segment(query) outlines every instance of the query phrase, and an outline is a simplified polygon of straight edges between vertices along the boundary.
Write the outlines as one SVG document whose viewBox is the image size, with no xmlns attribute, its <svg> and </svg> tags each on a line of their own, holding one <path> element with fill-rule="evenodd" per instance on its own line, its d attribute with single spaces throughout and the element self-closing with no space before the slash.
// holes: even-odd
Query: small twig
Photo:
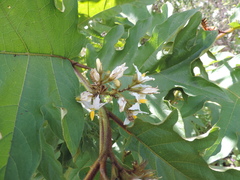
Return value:
<svg viewBox="0 0 240 180">
<path fill-rule="evenodd" d="M 74 61 L 70 59 L 67 59 L 71 62 L 72 66 L 75 66 L 86 69 L 91 69 L 91 68 L 87 66 Z"/>
<path fill-rule="evenodd" d="M 217 37 L 216 36 L 216 40 L 219 39 L 229 33 L 233 32 L 235 29 L 234 28 L 230 28 L 225 31 L 219 31 L 219 33 Z"/>
</svg>

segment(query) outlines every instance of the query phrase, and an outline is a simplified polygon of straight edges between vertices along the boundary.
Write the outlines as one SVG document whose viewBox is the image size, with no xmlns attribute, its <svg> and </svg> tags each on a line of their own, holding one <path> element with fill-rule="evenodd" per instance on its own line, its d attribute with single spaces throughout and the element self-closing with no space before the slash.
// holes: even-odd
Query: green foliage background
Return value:
<svg viewBox="0 0 240 180">
<path fill-rule="evenodd" d="M 134 73 L 133 63 L 138 66 L 141 72 L 147 72 L 156 79 L 151 85 L 159 87 L 160 94 L 149 98 L 148 104 L 144 108 L 151 114 L 139 116 L 132 127 L 123 129 L 112 122 L 114 149 L 118 159 L 125 167 L 130 168 L 133 161 L 148 160 L 147 168 L 155 170 L 157 175 L 163 179 L 237 179 L 240 175 L 238 167 L 217 167 L 208 165 L 227 156 L 239 145 L 238 140 L 240 125 L 238 121 L 240 104 L 239 99 L 239 84 L 240 72 L 236 61 L 239 61 L 239 55 L 233 55 L 221 61 L 215 58 L 213 62 L 220 65 L 209 73 L 205 70 L 209 67 L 203 65 L 204 58 L 203 54 L 207 53 L 213 56 L 209 51 L 217 35 L 217 31 L 203 31 L 199 27 L 202 17 L 198 10 L 194 9 L 171 15 L 171 4 L 165 4 L 156 11 L 151 11 L 151 5 L 154 1 L 103 1 L 49 1 L 45 0 L 37 1 L 27 1 L 1 0 L 0 5 L 0 126 L 0 179 L 18 179 L 22 180 L 31 179 L 83 179 L 87 172 L 98 156 L 98 122 L 96 118 L 92 123 L 87 114 L 74 99 L 84 90 L 80 85 L 69 60 L 73 60 L 85 63 L 90 67 L 94 67 L 96 58 L 100 58 L 104 66 L 104 70 L 111 70 L 116 66 L 125 62 L 129 68 L 126 72 L 129 76 Z M 116 115 L 124 121 L 124 115 L 118 112 L 118 106 L 114 102 L 112 107 L 107 107 Z M 208 126 L 199 118 L 204 109 L 208 110 L 209 119 Z M 227 75 L 214 81 L 211 79 L 215 73 L 223 71 L 227 67 Z M 221 85 L 226 80 L 232 82 L 228 87 Z M 193 72 L 195 67 L 199 69 L 200 73 Z M 129 77 L 125 76 L 124 80 L 128 81 Z M 129 151 L 130 155 L 124 156 Z"/>
</svg>

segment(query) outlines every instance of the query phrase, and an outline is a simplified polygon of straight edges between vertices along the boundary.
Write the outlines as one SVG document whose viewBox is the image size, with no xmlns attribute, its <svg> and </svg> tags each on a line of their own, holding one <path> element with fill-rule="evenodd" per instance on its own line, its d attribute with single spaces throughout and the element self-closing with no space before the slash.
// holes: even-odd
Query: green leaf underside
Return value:
<svg viewBox="0 0 240 180">
<path fill-rule="evenodd" d="M 0 131 L 2 134 L 3 138 L 0 142 L 2 147 L 7 151 L 3 151 L 1 162 L 1 168 L 6 168 L 6 173 L 5 177 L 11 179 L 28 179 L 39 164 L 41 157 L 41 148 L 40 133 L 44 120 L 46 120 L 50 123 L 62 126 L 63 132 L 63 136 L 72 154 L 75 154 L 79 144 L 83 128 L 83 118 L 81 109 L 79 103 L 72 103 L 78 92 L 78 82 L 69 62 L 65 60 L 54 58 L 38 56 L 1 55 L 1 69 L 0 73 L 1 81 L 1 87 L 0 91 L 1 101 L 1 121 L 2 125 Z M 63 119 L 61 124 L 61 118 L 57 119 L 51 118 L 47 115 L 45 118 L 44 114 L 47 114 L 48 109 L 42 109 L 46 105 L 52 104 L 52 106 L 60 115 L 60 108 L 62 107 L 68 110 L 67 114 Z M 15 114 L 9 114 L 9 112 L 14 109 Z"/>
<path fill-rule="evenodd" d="M 61 10 L 65 7 L 64 12 L 60 12 L 55 6 L 54 1 L 16 1 L 0 1 L 0 34 L 1 38 L 0 49 L 0 111 L 1 115 L 0 120 L 0 131 L 2 138 L 0 141 L 1 152 L 0 165 L 0 179 L 29 179 L 37 169 L 42 157 L 42 146 L 40 136 L 44 124 L 49 125 L 56 136 L 65 141 L 72 155 L 76 154 L 80 141 L 83 130 L 83 115 L 81 106 L 74 101 L 79 92 L 79 84 L 71 65 L 67 58 L 73 58 L 77 57 L 81 49 L 84 38 L 77 30 L 78 17 L 77 16 L 77 1 L 70 1 L 64 2 Z M 66 110 L 67 114 L 61 119 L 61 111 L 62 107 Z M 44 144 L 46 151 L 51 152 L 51 148 Z M 46 163 L 43 157 L 41 164 Z M 53 162 L 53 169 L 57 170 Z"/>
</svg>

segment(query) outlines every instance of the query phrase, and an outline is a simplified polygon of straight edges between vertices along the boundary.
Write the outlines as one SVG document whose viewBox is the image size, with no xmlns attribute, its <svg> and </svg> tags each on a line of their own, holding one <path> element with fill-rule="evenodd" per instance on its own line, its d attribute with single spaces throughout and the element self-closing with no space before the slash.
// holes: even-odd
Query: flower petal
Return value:
<svg viewBox="0 0 240 180">
<path fill-rule="evenodd" d="M 138 103 L 146 103 L 147 102 L 146 95 L 147 94 L 141 94 L 134 92 L 130 92 L 131 95 L 135 96 L 136 99 Z"/>
<path fill-rule="evenodd" d="M 100 100 L 99 95 L 95 97 L 93 101 L 92 108 L 96 110 L 99 110 L 102 106 L 106 104 L 107 103 L 100 103 Z"/>
<path fill-rule="evenodd" d="M 138 102 L 134 104 L 129 108 L 129 110 L 133 110 L 133 111 L 137 110 L 140 111 L 140 106 Z"/>
<path fill-rule="evenodd" d="M 137 66 L 136 67 L 133 63 L 134 68 L 135 67 L 137 75 L 137 82 L 139 83 L 143 83 L 151 80 L 155 80 L 156 79 L 148 76 L 145 76 L 145 73 L 142 74 L 138 69 Z"/>
<path fill-rule="evenodd" d="M 127 102 L 124 97 L 120 96 L 122 97 L 119 97 L 118 101 L 117 101 L 119 105 L 119 111 L 122 112 L 124 111 L 125 106 Z"/>
<path fill-rule="evenodd" d="M 126 125 L 130 124 L 130 122 L 128 118 L 125 118 L 124 123 L 122 124 Z"/>
<path fill-rule="evenodd" d="M 109 77 L 109 80 L 112 80 L 117 79 L 123 76 L 124 71 L 129 67 L 125 67 L 125 64 L 127 63 L 123 63 L 122 65 L 116 67 L 111 73 Z"/>
<path fill-rule="evenodd" d="M 87 91 L 85 91 L 81 93 L 80 96 L 80 101 L 82 101 L 91 102 L 93 95 L 93 94 Z"/>
</svg>

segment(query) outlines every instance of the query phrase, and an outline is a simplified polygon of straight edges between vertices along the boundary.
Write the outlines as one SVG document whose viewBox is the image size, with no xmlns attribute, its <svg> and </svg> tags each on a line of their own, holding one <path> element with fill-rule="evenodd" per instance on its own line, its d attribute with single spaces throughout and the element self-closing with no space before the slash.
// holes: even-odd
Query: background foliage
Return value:
<svg viewBox="0 0 240 180">
<path fill-rule="evenodd" d="M 238 164 L 239 134 L 240 125 L 238 121 L 240 104 L 239 99 L 239 63 L 237 31 L 232 34 L 233 41 L 228 45 L 229 53 L 221 52 L 223 47 L 213 47 L 218 31 L 204 31 L 199 27 L 202 17 L 198 9 L 194 9 L 182 12 L 175 4 L 141 0 L 135 1 L 46 1 L 27 1 L 1 0 L 0 5 L 0 36 L 0 115 L 0 179 L 83 179 L 98 156 L 98 148 L 99 144 L 98 135 L 98 120 L 90 121 L 88 114 L 74 99 L 84 90 L 73 71 L 71 59 L 86 64 L 90 67 L 95 67 L 95 58 L 100 58 L 104 66 L 104 70 L 111 70 L 118 65 L 125 62 L 129 68 L 126 72 L 127 76 L 123 77 L 123 87 L 129 80 L 129 75 L 134 73 L 133 63 L 138 66 L 141 72 L 146 72 L 156 79 L 151 85 L 158 86 L 161 94 L 150 96 L 148 104 L 142 108 L 151 115 L 141 115 L 135 121 L 133 126 L 126 128 L 120 127 L 113 121 L 111 122 L 113 145 L 114 151 L 119 161 L 127 168 L 132 168 L 132 162 L 148 160 L 147 168 L 155 170 L 157 176 L 166 179 L 236 179 L 240 176 Z M 117 111 L 118 107 L 114 101 L 112 105 L 107 107 L 118 117 L 124 121 L 124 114 Z M 239 6 L 236 6 L 235 18 L 229 18 L 239 26 L 238 16 Z M 178 1 L 184 8 L 188 6 L 187 1 Z M 198 6 L 197 2 L 189 1 L 194 7 Z M 224 164 L 219 161 L 230 156 Z"/>
</svg>

